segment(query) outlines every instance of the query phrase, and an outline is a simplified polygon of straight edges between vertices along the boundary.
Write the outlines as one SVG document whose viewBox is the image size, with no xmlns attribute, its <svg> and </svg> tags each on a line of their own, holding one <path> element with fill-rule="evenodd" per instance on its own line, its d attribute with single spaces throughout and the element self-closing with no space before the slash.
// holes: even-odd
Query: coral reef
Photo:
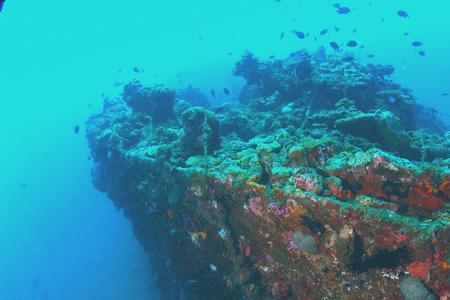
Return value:
<svg viewBox="0 0 450 300">
<path fill-rule="evenodd" d="M 247 52 L 237 64 L 234 74 L 246 78 L 238 103 L 225 103 L 210 110 L 187 98 L 175 102 L 175 92 L 160 86 L 147 88 L 134 81 L 126 86 L 122 96 L 105 99 L 103 111 L 92 116 L 87 123 L 87 135 L 94 163 L 92 178 L 97 188 L 106 193 L 131 221 L 136 236 L 149 254 L 165 299 L 342 299 L 346 300 L 375 299 L 447 299 L 450 295 L 450 137 L 449 127 L 430 110 L 418 104 L 409 91 L 388 79 L 394 70 L 391 66 L 365 65 L 337 56 L 327 56 L 323 50 L 312 54 L 302 50 L 283 60 L 262 61 Z"/>
</svg>

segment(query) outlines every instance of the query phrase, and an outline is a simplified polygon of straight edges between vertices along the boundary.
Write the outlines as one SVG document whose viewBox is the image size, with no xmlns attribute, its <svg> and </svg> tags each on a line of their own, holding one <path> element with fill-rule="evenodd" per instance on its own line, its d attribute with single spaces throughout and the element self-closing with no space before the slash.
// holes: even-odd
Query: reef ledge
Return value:
<svg viewBox="0 0 450 300">
<path fill-rule="evenodd" d="M 90 117 L 87 123 L 87 136 L 93 160 L 92 178 L 96 187 L 107 195 L 131 222 L 135 235 L 148 254 L 157 276 L 163 299 L 295 299 L 308 300 L 331 299 L 397 299 L 416 300 L 447 299 L 450 295 L 450 131 L 437 113 L 417 103 L 410 91 L 389 79 L 394 69 L 390 66 L 366 65 L 334 55 L 326 55 L 322 49 L 312 55 L 302 49 L 285 59 L 260 60 L 247 52 L 236 65 L 234 74 L 247 80 L 237 100 L 211 108 L 191 105 L 189 99 L 180 99 L 176 91 L 161 86 L 145 87 L 136 81 L 128 83 L 120 95 L 105 98 L 103 111 Z"/>
</svg>

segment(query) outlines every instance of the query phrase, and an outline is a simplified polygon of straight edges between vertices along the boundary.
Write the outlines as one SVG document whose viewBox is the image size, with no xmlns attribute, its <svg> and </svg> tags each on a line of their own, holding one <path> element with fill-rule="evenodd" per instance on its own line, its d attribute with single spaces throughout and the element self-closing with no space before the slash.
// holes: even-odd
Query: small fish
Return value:
<svg viewBox="0 0 450 300">
<path fill-rule="evenodd" d="M 214 89 L 211 89 L 210 92 L 213 98 L 217 97 L 216 96 L 216 93 Z"/>
<path fill-rule="evenodd" d="M 0 0 L 0 13 L 2 11 L 3 7 L 4 4 L 6 0 Z"/>
<path fill-rule="evenodd" d="M 73 129 L 75 134 L 78 134 L 80 129 L 80 126 L 79 125 L 75 125 Z"/>
<path fill-rule="evenodd" d="M 340 48 L 338 44 L 336 42 L 332 41 L 331 43 L 330 41 L 330 45 L 335 51 L 339 51 L 340 49 Z"/>
<path fill-rule="evenodd" d="M 409 36 L 409 32 L 404 32 L 404 36 Z"/>
<path fill-rule="evenodd" d="M 270 54 L 269 59 L 274 59 L 275 57 L 275 55 L 271 55 Z"/>
<path fill-rule="evenodd" d="M 404 18 L 408 18 L 409 16 L 409 15 L 406 11 L 402 10 L 398 10 L 397 13 L 397 15 Z"/>
<path fill-rule="evenodd" d="M 336 32 L 339 32 L 340 30 L 340 28 L 336 26 L 334 28 Z"/>
<path fill-rule="evenodd" d="M 223 90 L 224 94 L 229 95 L 230 95 L 230 92 L 228 88 L 224 88 Z"/>
<path fill-rule="evenodd" d="M 348 62 L 352 62 L 354 60 L 354 56 L 350 55 L 345 55 L 343 58 L 344 61 Z"/>
<path fill-rule="evenodd" d="M 138 67 L 134 67 L 133 70 L 135 73 L 140 73 L 140 69 Z"/>
<path fill-rule="evenodd" d="M 356 27 L 355 29 L 352 30 L 352 33 L 356 33 L 357 31 Z"/>
<path fill-rule="evenodd" d="M 376 57 L 372 54 L 367 55 L 368 58 L 372 58 Z"/>
<path fill-rule="evenodd" d="M 304 39 L 306 37 L 304 33 L 300 31 L 293 30 L 292 32 L 300 39 Z"/>
<path fill-rule="evenodd" d="M 280 36 L 280 40 L 282 40 L 284 37 L 284 32 L 282 32 Z"/>
<path fill-rule="evenodd" d="M 356 47 L 357 46 L 357 42 L 353 40 L 351 40 L 347 42 L 347 46 L 350 47 Z"/>
<path fill-rule="evenodd" d="M 422 50 L 417 53 L 421 56 L 425 56 L 426 54 L 427 53 L 423 50 Z"/>
<path fill-rule="evenodd" d="M 328 33 L 328 29 L 324 29 L 320 31 L 320 35 L 324 35 Z"/>
<path fill-rule="evenodd" d="M 341 15 L 350 13 L 350 9 L 347 7 L 341 7 L 337 8 L 337 11 L 339 15 Z"/>
<path fill-rule="evenodd" d="M 443 96 L 448 96 L 450 94 L 446 92 L 441 94 Z"/>
<path fill-rule="evenodd" d="M 419 41 L 414 41 L 412 44 L 413 47 L 419 47 L 423 45 L 423 43 Z"/>
</svg>

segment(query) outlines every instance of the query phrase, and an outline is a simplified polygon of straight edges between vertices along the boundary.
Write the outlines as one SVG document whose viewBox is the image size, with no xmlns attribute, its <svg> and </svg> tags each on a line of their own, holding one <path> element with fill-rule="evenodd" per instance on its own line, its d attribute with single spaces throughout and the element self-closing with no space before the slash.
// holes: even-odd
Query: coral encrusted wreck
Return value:
<svg viewBox="0 0 450 300">
<path fill-rule="evenodd" d="M 308 300 L 331 299 L 405 299 L 409 300 L 446 299 L 450 296 L 450 131 L 436 112 L 418 104 L 409 91 L 389 79 L 393 67 L 365 65 L 319 52 L 315 54 L 300 51 L 283 60 L 262 61 L 247 53 L 237 62 L 234 74 L 247 80 L 238 101 L 213 108 L 199 107 L 185 99 L 178 99 L 175 91 L 160 86 L 146 87 L 135 81 L 125 86 L 123 95 L 105 99 L 103 111 L 88 120 L 87 136 L 95 164 L 92 174 L 96 187 L 106 193 L 131 221 L 136 236 L 149 254 L 164 299 L 295 299 Z"/>
</svg>

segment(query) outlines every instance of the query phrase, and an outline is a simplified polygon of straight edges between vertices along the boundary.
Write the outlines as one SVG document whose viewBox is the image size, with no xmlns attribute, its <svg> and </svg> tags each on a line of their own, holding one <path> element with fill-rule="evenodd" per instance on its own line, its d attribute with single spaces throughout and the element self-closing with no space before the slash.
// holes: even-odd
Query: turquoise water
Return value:
<svg viewBox="0 0 450 300">
<path fill-rule="evenodd" d="M 315 49 L 322 45 L 328 46 L 330 41 L 345 43 L 351 39 L 366 47 L 355 51 L 362 61 L 395 65 L 395 80 L 412 89 L 419 101 L 450 115 L 450 96 L 441 95 L 450 92 L 450 33 L 449 4 L 445 1 L 346 1 L 340 3 L 352 9 L 348 15 L 338 15 L 333 5 L 337 1 L 249 1 L 142 1 L 21 1 L 7 0 L 0 15 L 0 99 L 1 103 L 0 132 L 2 137 L 0 160 L 0 299 L 151 299 L 156 296 L 152 284 L 153 278 L 144 253 L 134 238 L 128 221 L 116 210 L 105 196 L 95 191 L 90 182 L 88 151 L 84 135 L 84 120 L 102 106 L 101 93 L 115 93 L 114 83 L 127 81 L 135 77 L 146 83 L 163 83 L 176 88 L 192 84 L 205 90 L 229 88 L 235 95 L 242 82 L 231 75 L 234 64 L 246 49 L 263 58 L 273 55 L 282 57 L 299 48 Z M 422 41 L 426 55 L 421 57 L 411 43 L 416 40 Z M 300 41 L 291 30 L 300 30 L 311 35 Z M 411 16 L 403 19 L 395 13 L 402 8 Z M 73 134 L 74 125 L 81 125 L 80 135 Z M 146 71 L 136 74 L 132 69 L 137 66 Z M 321 29 L 328 29 L 330 34 L 319 36 Z"/>
</svg>

